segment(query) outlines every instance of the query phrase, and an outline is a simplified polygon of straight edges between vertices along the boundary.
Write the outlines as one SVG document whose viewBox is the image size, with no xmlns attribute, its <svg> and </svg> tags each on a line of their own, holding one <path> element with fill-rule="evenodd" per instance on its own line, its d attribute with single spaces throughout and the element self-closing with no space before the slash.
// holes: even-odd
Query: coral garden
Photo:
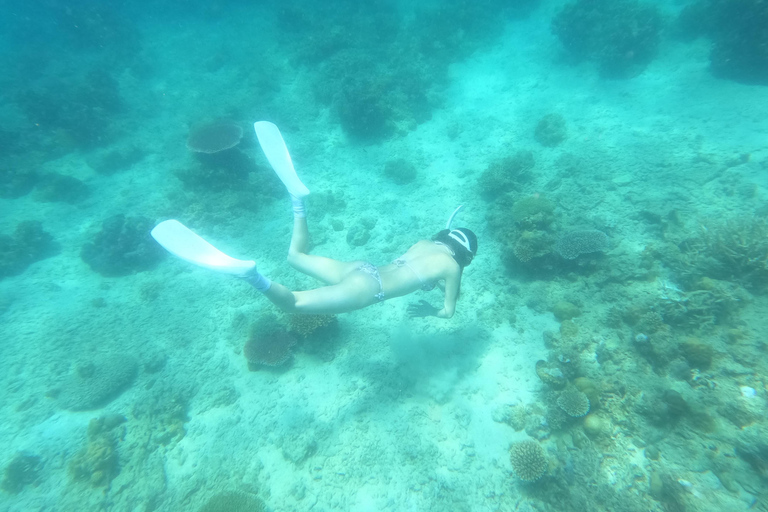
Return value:
<svg viewBox="0 0 768 512">
<path fill-rule="evenodd" d="M 35 262 L 55 255 L 59 250 L 59 246 L 50 234 L 43 230 L 41 223 L 36 221 L 24 221 L 18 224 L 13 235 L 0 235 L 0 278 L 20 274 L 30 265 Z"/>
<path fill-rule="evenodd" d="M 768 35 L 765 30 L 768 20 L 768 7 L 762 0 L 698 0 L 687 5 L 680 14 L 678 21 L 679 33 L 684 36 L 691 37 L 704 36 L 710 38 L 713 42 L 710 54 L 710 69 L 715 76 L 748 83 L 768 85 Z"/>
<path fill-rule="evenodd" d="M 612 78 L 628 78 L 639 74 L 653 59 L 656 55 L 661 38 L 662 16 L 654 5 L 633 0 L 578 0 L 567 5 L 553 18 L 552 29 L 560 40 L 566 53 L 575 60 L 588 60 L 596 62 L 602 74 Z"/>
<path fill-rule="evenodd" d="M 121 276 L 148 270 L 154 267 L 165 255 L 165 251 L 151 238 L 150 233 L 154 223 L 148 219 L 141 217 L 127 217 L 123 215 L 116 215 L 103 221 L 101 230 L 93 237 L 92 241 L 83 245 L 81 252 L 81 258 L 96 272 L 108 277 Z"/>
<path fill-rule="evenodd" d="M 20 15 L 0 21 L 12 57 L 3 78 L 7 125 L 0 128 L 0 190 L 5 234 L 0 235 L 0 311 L 3 339 L 4 429 L 16 445 L 5 455 L 0 489 L 10 509 L 198 510 L 204 512 L 280 510 L 619 510 L 631 512 L 761 509 L 768 480 L 768 425 L 765 414 L 768 241 L 763 123 L 759 101 L 745 106 L 732 98 L 757 92 L 735 82 L 722 92 L 706 80 L 707 57 L 714 76 L 755 85 L 768 83 L 767 6 L 761 0 L 693 0 L 685 6 L 628 0 L 565 0 L 536 11 L 536 27 L 553 41 L 515 46 L 519 19 L 533 12 L 539 1 L 459 0 L 412 5 L 405 2 L 185 2 L 182 18 L 169 3 L 31 1 L 48 14 L 44 22 L 19 4 Z M 295 290 L 310 282 L 283 267 L 291 232 L 286 190 L 258 149 L 249 122 L 258 114 L 281 125 L 301 175 L 308 178 L 312 249 L 352 261 L 369 252 L 385 259 L 408 247 L 402 233 L 426 236 L 453 202 L 474 205 L 461 213 L 487 246 L 461 282 L 461 304 L 452 322 L 406 318 L 407 302 L 389 302 L 349 315 L 264 315 L 250 320 L 269 303 L 237 280 L 160 265 L 166 254 L 149 235 L 156 218 L 177 217 L 254 256 L 266 273 Z M 707 94 L 692 114 L 673 102 L 669 114 L 649 87 L 673 64 L 679 67 L 664 94 Z M 745 121 L 743 147 L 727 148 L 710 126 Z M 495 109 L 454 103 L 456 98 L 487 99 L 483 86 L 508 103 Z M 220 25 L 234 30 L 211 50 L 205 32 Z M 587 83 L 560 90 L 547 77 L 584 77 Z M 712 44 L 685 47 L 668 36 L 706 37 Z M 249 39 L 232 15 L 260 23 Z M 166 61 L 152 61 L 173 43 L 185 47 Z M 182 43 L 155 37 L 167 24 Z M 43 277 L 41 271 L 72 254 L 59 271 Z M 438 291 L 419 290 L 416 299 L 438 300 Z M 674 60 L 654 60 L 676 43 Z M 645 105 L 642 119 L 629 118 L 636 103 Z M 672 32 L 663 17 L 681 12 Z M 544 65 L 519 65 L 523 58 L 543 59 Z M 737 105 L 719 118 L 718 103 Z M 460 61 L 473 80 L 460 81 Z M 47 53 L 38 38 L 61 48 Z"/>
</svg>

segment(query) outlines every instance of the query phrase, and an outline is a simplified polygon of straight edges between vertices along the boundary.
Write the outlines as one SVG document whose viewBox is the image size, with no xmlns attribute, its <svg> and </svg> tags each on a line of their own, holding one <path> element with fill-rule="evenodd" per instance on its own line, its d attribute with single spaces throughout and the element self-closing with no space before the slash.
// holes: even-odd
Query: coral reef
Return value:
<svg viewBox="0 0 768 512">
<path fill-rule="evenodd" d="M 162 248 L 151 238 L 150 232 L 155 223 L 143 217 L 129 217 L 119 214 L 105 220 L 102 224 L 102 230 L 94 236 L 91 242 L 84 244 L 81 250 L 81 258 L 95 271 L 104 276 L 111 277 L 122 276 L 152 269 L 166 255 Z"/>
<path fill-rule="evenodd" d="M 111 415 L 92 419 L 88 427 L 87 444 L 72 459 L 69 464 L 69 474 L 74 481 L 86 482 L 95 487 L 108 486 L 112 480 L 120 473 L 120 466 L 118 448 L 119 442 L 123 440 L 127 431 L 123 423 L 127 420 L 121 415 Z"/>
<path fill-rule="evenodd" d="M 534 441 L 525 441 L 513 444 L 510 448 L 510 460 L 514 474 L 523 481 L 532 482 L 541 478 L 545 473 L 548 467 L 548 463 L 546 455 L 540 444 Z"/>
<path fill-rule="evenodd" d="M 0 198 L 17 198 L 28 194 L 35 186 L 39 179 L 39 174 L 33 170 L 22 164 L 11 161 L 7 162 L 0 162 Z"/>
<path fill-rule="evenodd" d="M 555 147 L 567 139 L 567 132 L 565 120 L 560 114 L 548 114 L 539 120 L 535 129 L 534 136 L 535 140 L 544 146 L 551 147 Z"/>
<path fill-rule="evenodd" d="M 552 311 L 556 319 L 560 321 L 569 320 L 576 317 L 580 315 L 581 313 L 580 309 L 575 305 L 569 302 L 565 301 L 559 301 L 552 307 Z"/>
<path fill-rule="evenodd" d="M 566 259 L 574 259 L 583 254 L 598 252 L 604 252 L 608 247 L 609 238 L 606 234 L 597 230 L 580 230 L 578 231 L 573 231 L 559 237 L 554 246 L 555 251 L 561 256 Z"/>
<path fill-rule="evenodd" d="M 55 255 L 59 250 L 59 246 L 53 239 L 51 235 L 43 230 L 41 223 L 34 221 L 23 221 L 17 225 L 13 236 L 5 235 L 0 235 L 0 279 L 22 273 L 28 266 L 35 262 Z"/>
<path fill-rule="evenodd" d="M 252 327 L 250 336 L 243 349 L 243 353 L 250 365 L 259 366 L 259 365 L 275 367 L 285 364 L 292 356 L 292 348 L 296 343 L 296 337 L 281 326 L 274 316 L 269 315 L 262 318 Z"/>
<path fill-rule="evenodd" d="M 544 360 L 538 360 L 535 366 L 535 370 L 537 375 L 542 382 L 553 389 L 563 389 L 567 384 L 567 380 L 561 368 L 556 364 L 548 362 Z"/>
<path fill-rule="evenodd" d="M 385 163 L 383 172 L 385 176 L 393 182 L 400 185 L 409 183 L 415 180 L 418 174 L 414 164 L 408 160 L 401 158 L 390 160 Z"/>
<path fill-rule="evenodd" d="M 531 178 L 531 170 L 535 165 L 533 153 L 529 151 L 519 151 L 511 156 L 495 160 L 491 162 L 479 178 L 478 183 L 481 194 L 488 199 L 492 199 L 502 194 L 515 190 L 519 190 L 523 184 L 527 183 Z"/>
<path fill-rule="evenodd" d="M 768 220 L 764 217 L 757 216 L 749 218 L 736 218 L 726 219 L 722 222 L 704 226 L 694 235 L 683 233 L 680 239 L 671 238 L 676 247 L 660 247 L 655 254 L 678 272 L 683 283 L 688 285 L 703 284 L 706 288 L 706 283 L 701 283 L 702 278 L 735 282 L 750 290 L 761 293 L 768 289 Z"/>
<path fill-rule="evenodd" d="M 552 28 L 560 40 L 565 51 L 576 60 L 588 59 L 597 62 L 601 72 L 605 76 L 613 78 L 629 78 L 642 72 L 655 56 L 659 45 L 663 19 L 655 6 L 638 2 L 634 0 L 578 0 L 568 4 L 554 17 Z"/>
<path fill-rule="evenodd" d="M 40 478 L 40 471 L 42 467 L 42 461 L 40 457 L 26 452 L 19 452 L 11 461 L 5 469 L 3 478 L 0 482 L 0 489 L 11 494 L 17 494 L 21 492 L 25 486 L 37 484 Z"/>
<path fill-rule="evenodd" d="M 710 54 L 710 69 L 715 76 L 741 82 L 768 85 L 768 35 L 764 29 L 768 24 L 768 7 L 763 0 L 700 0 L 686 6 L 682 11 L 678 20 L 678 25 L 681 35 L 694 37 L 701 36 L 709 37 L 713 42 Z"/>
<path fill-rule="evenodd" d="M 584 416 L 589 412 L 590 406 L 590 402 L 586 394 L 580 391 L 574 389 L 570 389 L 561 393 L 557 399 L 557 403 L 558 407 L 571 417 L 580 417 Z"/>
<path fill-rule="evenodd" d="M 696 338 L 689 338 L 680 344 L 680 351 L 682 355 L 691 367 L 702 370 L 706 370 L 711 366 L 715 353 L 714 347 Z"/>
<path fill-rule="evenodd" d="M 554 270 L 556 260 L 551 256 L 555 239 L 550 232 L 554 219 L 555 203 L 538 193 L 515 200 L 510 192 L 497 198 L 487 213 L 487 220 L 503 247 L 502 256 L 504 263 L 512 270 L 519 272 L 540 273 Z"/>
<path fill-rule="evenodd" d="M 192 129 L 187 140 L 187 148 L 194 153 L 198 164 L 188 169 L 177 171 L 176 174 L 188 189 L 198 192 L 237 191 L 246 188 L 248 184 L 249 174 L 258 170 L 256 163 L 251 157 L 241 150 L 239 146 L 243 135 L 243 130 L 241 126 L 231 121 L 216 121 Z M 273 173 L 260 173 L 267 176 Z"/>
<path fill-rule="evenodd" d="M 135 359 L 129 356 L 114 354 L 108 354 L 77 362 L 70 373 L 62 384 L 57 397 L 59 405 L 64 408 L 75 411 L 97 409 L 114 399 L 131 386 L 138 372 L 138 365 Z"/>
<path fill-rule="evenodd" d="M 293 47 L 298 61 L 316 70 L 314 90 L 319 101 L 329 106 L 350 138 L 363 142 L 374 142 L 406 131 L 429 119 L 433 108 L 440 104 L 440 86 L 447 81 L 448 64 L 467 55 L 503 29 L 505 18 L 527 14 L 536 4 L 537 0 L 509 3 L 474 3 L 461 0 L 448 0 L 437 5 L 419 5 L 405 23 L 395 4 L 361 3 L 350 6 L 335 4 L 320 9 L 297 3 L 280 11 L 279 22 L 286 47 Z"/>
<path fill-rule="evenodd" d="M 90 194 L 89 188 L 80 180 L 74 177 L 63 175 L 56 173 L 48 173 L 39 179 L 37 185 L 36 198 L 41 201 L 46 202 L 62 202 L 70 204 L 74 204 L 80 202 Z"/>
<path fill-rule="evenodd" d="M 39 127 L 50 137 L 49 145 L 53 148 L 59 146 L 58 151 L 68 148 L 91 148 L 106 145 L 114 134 L 113 125 L 114 119 L 122 110 L 123 102 L 119 93 L 119 85 L 110 72 L 102 67 L 98 67 L 83 76 L 78 76 L 65 79 L 59 78 L 50 79 L 40 87 L 26 88 L 17 97 L 17 104 L 25 113 L 30 122 Z"/>
<path fill-rule="evenodd" d="M 392 104 L 391 91 L 395 85 L 385 79 L 380 78 L 374 79 L 369 78 L 372 74 L 363 78 L 349 79 L 343 82 L 335 103 L 336 111 L 341 125 L 347 133 L 358 140 L 367 141 L 385 138 L 393 132 L 398 118 L 397 104 Z"/>
<path fill-rule="evenodd" d="M 263 512 L 267 510 L 266 506 L 263 501 L 254 495 L 237 491 L 224 491 L 216 494 L 209 499 L 203 506 L 198 509 L 198 512 Z"/>
<path fill-rule="evenodd" d="M 514 243 L 512 250 L 512 254 L 519 262 L 526 263 L 536 259 L 544 257 L 550 254 L 552 250 L 553 238 L 543 231 L 523 231 Z M 510 261 L 509 264 L 515 264 Z"/>
<path fill-rule="evenodd" d="M 693 332 L 711 330 L 714 325 L 722 325 L 732 318 L 735 313 L 752 300 L 751 295 L 738 285 L 734 283 L 703 278 L 694 284 L 691 290 L 683 291 L 667 281 L 663 286 L 661 301 L 654 307 L 665 323 L 675 327 L 686 329 Z"/>
<path fill-rule="evenodd" d="M 554 214 L 555 204 L 543 195 L 535 194 L 515 201 L 511 209 L 512 220 L 520 226 L 526 229 L 533 229 L 546 230 L 552 223 L 554 219 L 553 212 Z"/>
</svg>

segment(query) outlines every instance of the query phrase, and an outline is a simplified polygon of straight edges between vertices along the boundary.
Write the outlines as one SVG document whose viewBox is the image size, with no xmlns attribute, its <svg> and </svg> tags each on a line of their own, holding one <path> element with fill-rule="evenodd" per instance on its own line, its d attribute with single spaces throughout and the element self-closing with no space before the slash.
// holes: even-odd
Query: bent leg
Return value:
<svg viewBox="0 0 768 512">
<path fill-rule="evenodd" d="M 266 297 L 282 311 L 291 312 L 295 311 L 296 297 L 287 287 L 279 283 L 272 282 L 270 288 L 262 292 L 265 297 Z"/>
<path fill-rule="evenodd" d="M 308 227 L 306 218 L 295 216 L 294 225 L 288 256 L 288 262 L 295 269 L 328 284 L 338 284 L 363 262 L 343 262 L 326 257 L 307 254 L 309 239 Z"/>
</svg>

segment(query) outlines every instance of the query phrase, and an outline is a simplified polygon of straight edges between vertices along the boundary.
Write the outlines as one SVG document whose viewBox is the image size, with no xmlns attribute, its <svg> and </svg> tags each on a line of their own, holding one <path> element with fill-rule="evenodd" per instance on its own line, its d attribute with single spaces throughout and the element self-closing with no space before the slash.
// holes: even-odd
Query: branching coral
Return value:
<svg viewBox="0 0 768 512">
<path fill-rule="evenodd" d="M 567 414 L 572 417 L 579 417 L 584 416 L 589 412 L 590 406 L 590 402 L 586 394 L 580 391 L 573 389 L 562 392 L 557 400 L 557 405 Z"/>
<path fill-rule="evenodd" d="M 672 243 L 661 246 L 654 251 L 653 255 L 674 269 L 680 282 L 688 288 L 708 288 L 700 285 L 705 279 L 727 281 L 738 284 L 751 291 L 761 293 L 768 289 L 768 220 L 764 217 L 753 217 L 749 218 L 733 218 L 717 223 L 702 225 L 697 233 L 690 235 L 691 229 L 677 237 L 670 237 Z"/>
<path fill-rule="evenodd" d="M 525 441 L 511 445 L 510 452 L 510 460 L 514 472 L 521 480 L 530 482 L 535 481 L 542 477 L 546 471 L 548 466 L 548 462 L 544 451 L 540 444 L 534 441 Z"/>
</svg>

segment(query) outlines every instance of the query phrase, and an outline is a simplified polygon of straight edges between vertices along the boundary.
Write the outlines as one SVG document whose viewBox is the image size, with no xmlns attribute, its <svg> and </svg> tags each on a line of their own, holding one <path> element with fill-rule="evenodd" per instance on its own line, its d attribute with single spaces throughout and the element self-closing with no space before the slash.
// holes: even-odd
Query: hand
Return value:
<svg viewBox="0 0 768 512">
<path fill-rule="evenodd" d="M 419 304 L 410 304 L 407 309 L 408 315 L 412 318 L 432 316 L 436 316 L 439 309 L 431 305 L 425 300 L 420 300 Z"/>
</svg>

